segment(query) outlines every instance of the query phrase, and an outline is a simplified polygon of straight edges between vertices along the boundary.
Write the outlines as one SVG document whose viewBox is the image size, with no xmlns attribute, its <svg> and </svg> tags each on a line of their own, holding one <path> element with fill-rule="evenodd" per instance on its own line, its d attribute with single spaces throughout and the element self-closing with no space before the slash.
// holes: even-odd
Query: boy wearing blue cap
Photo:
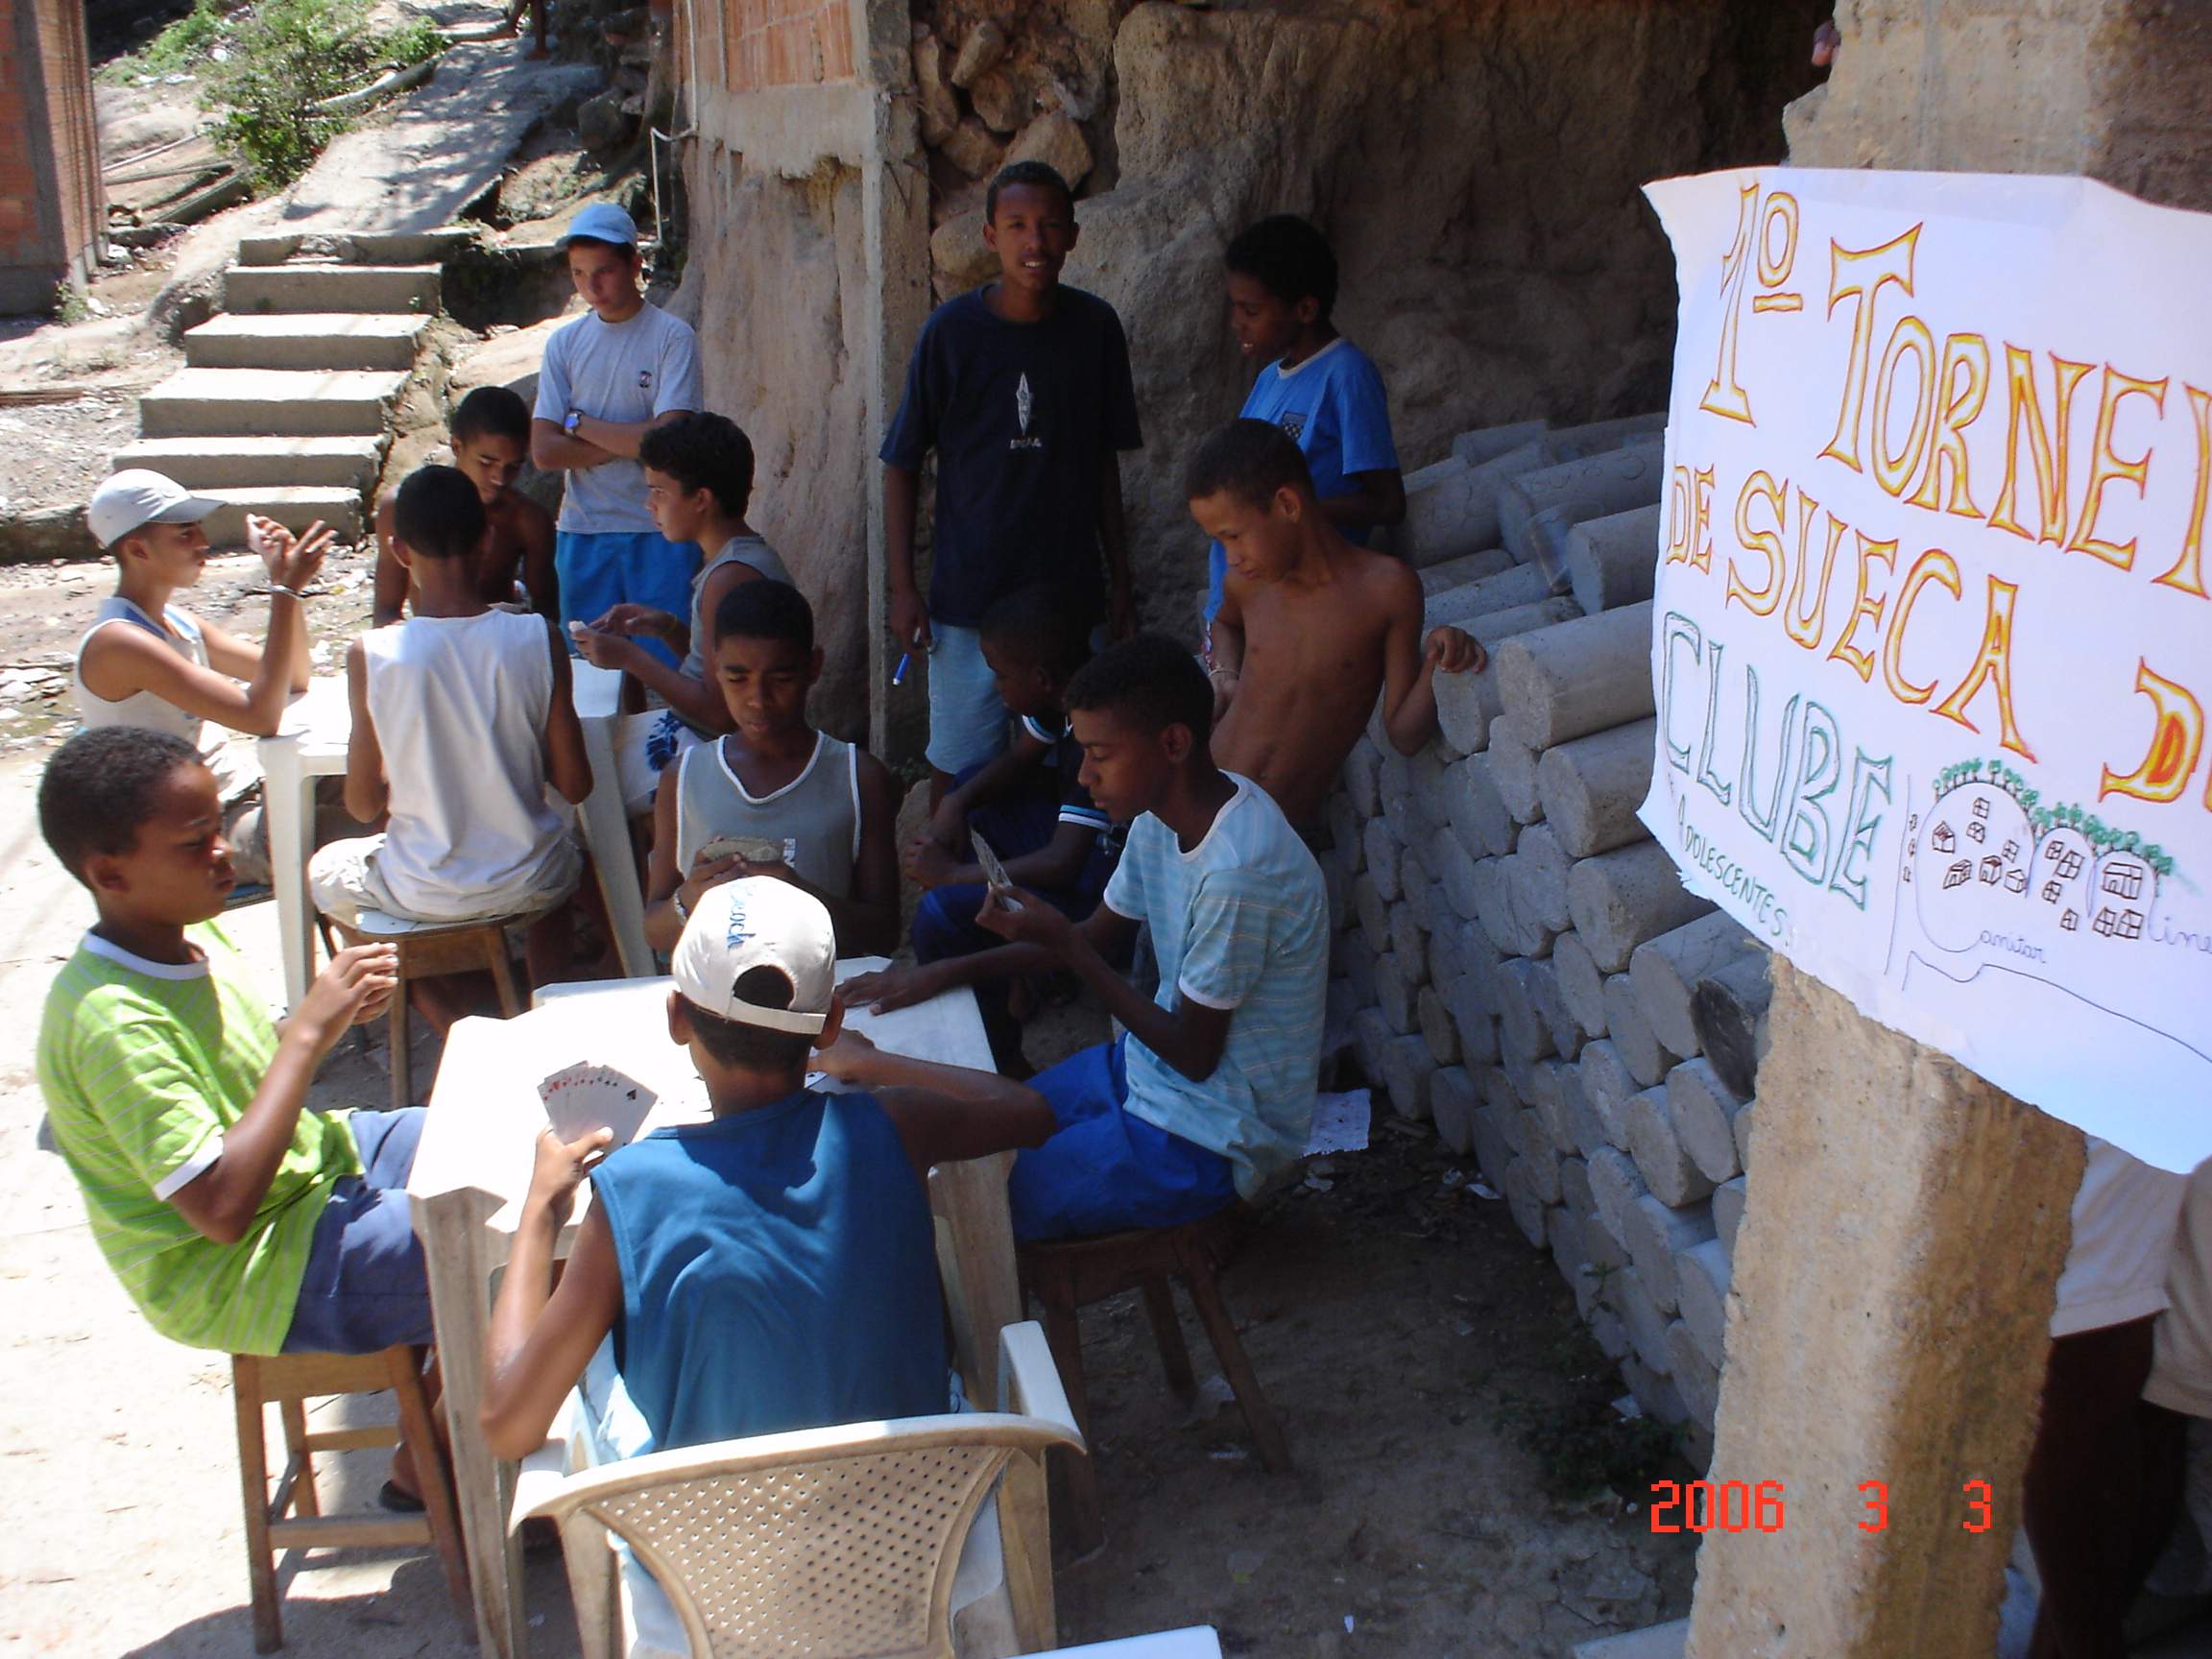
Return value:
<svg viewBox="0 0 2212 1659">
<path fill-rule="evenodd" d="M 592 621 L 625 601 L 683 615 L 700 557 L 696 545 L 672 543 L 660 534 L 646 506 L 646 484 L 637 456 L 640 440 L 654 425 L 702 406 L 698 344 L 692 328 L 643 299 L 637 228 L 623 209 L 602 202 L 580 210 L 561 241 L 573 284 L 590 310 L 552 334 L 543 355 L 532 425 L 531 456 L 537 467 L 567 474 L 557 527 L 555 565 L 562 622 Z M 647 649 L 674 659 L 657 639 Z"/>
</svg>

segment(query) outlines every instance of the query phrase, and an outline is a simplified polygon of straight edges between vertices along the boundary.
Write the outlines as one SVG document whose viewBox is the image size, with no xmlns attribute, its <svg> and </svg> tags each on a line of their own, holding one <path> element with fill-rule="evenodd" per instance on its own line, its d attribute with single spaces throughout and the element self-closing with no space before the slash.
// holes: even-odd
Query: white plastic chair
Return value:
<svg viewBox="0 0 2212 1659">
<path fill-rule="evenodd" d="M 694 1659 L 809 1655 L 811 1659 L 997 1659 L 1056 1647 L 1045 1468 L 1048 1447 L 1084 1448 L 1040 1326 L 1024 1321 L 999 1333 L 999 1412 L 951 1414 L 794 1431 L 660 1453 L 566 1475 L 559 1467 L 568 1448 L 553 1443 L 522 1466 L 511 1525 L 544 1516 L 560 1527 L 585 1659 L 686 1651 Z M 652 1633 L 661 1596 L 685 1646 Z M 998 1582 L 986 1588 L 974 1581 L 997 1555 Z M 983 1602 L 964 1612 L 956 1641 L 955 1600 Z"/>
</svg>

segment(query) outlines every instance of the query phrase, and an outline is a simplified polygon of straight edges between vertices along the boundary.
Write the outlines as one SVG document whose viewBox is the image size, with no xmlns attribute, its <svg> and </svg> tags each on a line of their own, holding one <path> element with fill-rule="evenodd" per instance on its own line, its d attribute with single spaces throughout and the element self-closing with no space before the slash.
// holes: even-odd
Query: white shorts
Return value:
<svg viewBox="0 0 2212 1659">
<path fill-rule="evenodd" d="M 2167 1283 L 2169 1306 L 2156 1326 L 2154 1361 L 2143 1397 L 2157 1405 L 2194 1416 L 2212 1418 L 2212 1160 L 2207 1160 L 2187 1179 L 2183 1207 Z"/>
<path fill-rule="evenodd" d="M 386 837 L 378 834 L 329 843 L 316 852 L 307 868 L 310 899 L 318 911 L 349 926 L 355 925 L 362 910 L 374 910 L 398 919 L 435 925 L 516 912 L 554 903 L 573 892 L 581 878 L 582 858 L 572 839 L 561 839 L 541 873 L 542 882 L 528 896 L 503 900 L 468 915 L 431 917 L 413 912 L 394 899 L 375 866 Z"/>
<path fill-rule="evenodd" d="M 2146 1165 L 2103 1140 L 2087 1138 L 2084 1174 L 2072 1208 L 2073 1243 L 2058 1283 L 2050 1334 L 2054 1338 L 2104 1328 L 2154 1315 L 2168 1308 L 2166 1282 L 2177 1230 L 2185 1178 Z"/>
</svg>

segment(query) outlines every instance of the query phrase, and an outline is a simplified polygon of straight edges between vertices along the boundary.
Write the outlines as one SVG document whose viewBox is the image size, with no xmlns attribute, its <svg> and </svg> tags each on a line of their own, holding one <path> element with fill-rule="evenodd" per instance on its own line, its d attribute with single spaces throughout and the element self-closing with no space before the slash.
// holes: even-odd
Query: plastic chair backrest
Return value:
<svg viewBox="0 0 2212 1659">
<path fill-rule="evenodd" d="M 660 1583 L 686 1630 L 694 1659 L 757 1659 L 784 1655 L 830 1659 L 942 1659 L 950 1653 L 950 1594 L 961 1546 L 982 1501 L 1011 1457 L 1078 1441 L 1064 1428 L 1039 1418 L 977 1413 L 843 1426 L 655 1454 L 572 1477 L 532 1508 L 571 1529 L 583 1520 L 620 1537 Z"/>
</svg>

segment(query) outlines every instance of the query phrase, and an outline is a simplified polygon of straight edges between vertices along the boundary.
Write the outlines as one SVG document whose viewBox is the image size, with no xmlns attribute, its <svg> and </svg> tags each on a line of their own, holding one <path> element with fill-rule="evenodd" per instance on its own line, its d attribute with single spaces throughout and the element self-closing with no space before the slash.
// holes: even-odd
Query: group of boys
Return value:
<svg viewBox="0 0 2212 1659">
<path fill-rule="evenodd" d="M 532 1447 L 603 1340 L 656 1445 L 942 1408 L 945 1367 L 920 1175 L 932 1162 L 1018 1147 L 1010 1190 L 1017 1236 L 1036 1239 L 1193 1220 L 1258 1192 L 1303 1149 L 1314 1097 L 1330 923 L 1310 837 L 1322 795 L 1379 694 L 1391 741 L 1410 754 L 1434 728 L 1430 674 L 1479 665 L 1479 646 L 1455 629 L 1423 631 L 1419 579 L 1357 538 L 1404 511 L 1379 376 L 1330 324 L 1335 264 L 1311 226 L 1269 219 L 1229 249 L 1232 326 L 1261 369 L 1245 413 L 1197 446 L 1185 493 L 1213 544 L 1205 656 L 1136 627 L 1116 455 L 1140 441 L 1127 345 L 1111 306 L 1058 282 L 1076 235 L 1072 194 L 1050 169 L 1023 162 L 993 181 L 986 219 L 1001 279 L 931 316 L 883 450 L 892 625 L 902 648 L 928 652 L 933 814 L 912 845 L 896 845 L 894 783 L 879 760 L 808 724 L 805 700 L 824 664 L 809 606 L 748 520 L 754 454 L 734 423 L 700 409 L 697 340 L 642 298 L 636 229 L 616 208 L 587 208 L 566 238 L 571 276 L 589 308 L 549 344 L 535 408 L 487 389 L 455 411 L 452 468 L 422 468 L 380 505 L 376 627 L 348 653 L 353 733 L 343 803 L 378 832 L 324 845 L 310 867 L 315 902 L 333 917 L 531 915 L 534 974 L 566 969 L 565 900 L 582 874 L 563 810 L 592 787 L 569 694 L 570 653 L 635 677 L 662 704 L 625 734 L 623 794 L 652 811 L 647 936 L 673 960 L 667 1026 L 706 1080 L 712 1120 L 655 1132 L 607 1156 L 604 1132 L 564 1145 L 547 1134 L 493 1320 L 484 1426 L 500 1451 Z M 344 1030 L 400 994 L 389 947 L 342 950 L 280 1029 L 271 1026 L 217 921 L 241 876 L 252 787 L 219 729 L 267 733 L 307 673 L 303 604 L 328 539 L 254 527 L 270 570 L 271 628 L 258 651 L 168 606 L 206 559 L 205 502 L 147 474 L 104 485 L 90 517 L 122 569 L 116 598 L 79 652 L 85 732 L 60 752 L 40 785 L 41 827 L 101 913 L 50 998 L 38 1055 L 58 1146 L 79 1178 L 108 1259 L 156 1326 L 182 1341 L 243 1352 L 371 1349 L 428 1339 L 427 1291 L 401 1193 L 421 1111 L 325 1118 L 304 1107 L 314 1069 Z M 839 1026 L 844 1000 L 887 1008 L 966 983 L 984 991 L 1000 1070 L 971 1070 L 885 1054 Z M 1049 974 L 1087 986 L 1126 1033 L 1031 1078 L 1002 988 Z M 900 866 L 926 891 L 913 929 L 917 965 L 832 984 L 835 960 L 897 945 Z M 929 594 L 914 576 L 919 473 L 934 450 L 938 480 Z M 566 475 L 558 523 L 513 489 L 524 456 Z M 587 1175 L 599 1198 L 556 1286 L 553 1242 Z M 1122 975 L 1142 932 L 1160 972 L 1157 995 Z M 970 854 L 975 830 L 1006 854 L 1003 871 Z M 808 1092 L 813 1068 L 850 1092 Z M 403 1458 L 387 1498 L 410 1501 Z"/>
</svg>

